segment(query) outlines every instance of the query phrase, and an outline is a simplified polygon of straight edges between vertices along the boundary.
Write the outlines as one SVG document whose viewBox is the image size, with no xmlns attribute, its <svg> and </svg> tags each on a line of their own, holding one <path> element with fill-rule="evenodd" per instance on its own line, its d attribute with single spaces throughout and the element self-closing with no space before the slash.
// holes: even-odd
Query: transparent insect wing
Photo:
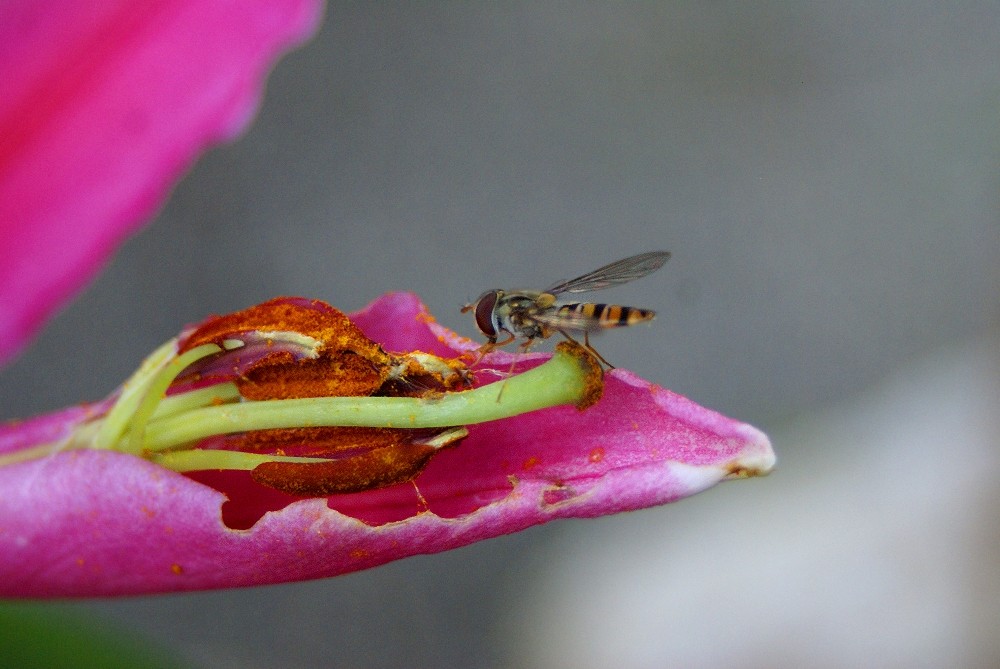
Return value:
<svg viewBox="0 0 1000 669">
<path fill-rule="evenodd" d="M 632 256 L 609 264 L 574 279 L 558 283 L 544 291 L 551 294 L 589 292 L 624 284 L 641 278 L 659 269 L 670 258 L 670 253 L 665 251 L 655 251 Z"/>
<path fill-rule="evenodd" d="M 601 329 L 602 325 L 600 319 L 582 314 L 576 313 L 559 312 L 555 310 L 546 312 L 536 313 L 532 315 L 532 319 L 548 327 L 558 330 L 570 330 L 580 332 L 591 332 Z"/>
</svg>

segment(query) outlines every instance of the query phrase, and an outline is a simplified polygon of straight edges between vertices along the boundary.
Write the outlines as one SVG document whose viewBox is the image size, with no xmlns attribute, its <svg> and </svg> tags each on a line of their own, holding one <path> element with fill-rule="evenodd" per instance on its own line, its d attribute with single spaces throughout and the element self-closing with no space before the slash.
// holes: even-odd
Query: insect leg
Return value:
<svg viewBox="0 0 1000 669">
<path fill-rule="evenodd" d="M 480 363 L 487 354 L 512 342 L 515 338 L 514 334 L 508 333 L 509 337 L 505 340 L 501 342 L 492 341 L 484 343 L 477 349 L 473 351 L 467 351 L 466 354 L 475 354 L 468 366 L 473 368 Z"/>
<path fill-rule="evenodd" d="M 517 361 L 516 357 L 512 362 L 502 386 L 497 396 L 497 404 L 501 401 L 502 396 L 506 386 L 507 379 L 513 376 Z M 535 343 L 535 338 L 528 338 L 520 347 L 522 355 L 528 353 L 531 347 Z"/>
<path fill-rule="evenodd" d="M 514 341 L 516 337 L 513 333 L 508 332 L 509 338 L 502 342 L 492 344 L 491 348 L 499 348 L 505 346 L 510 343 Z"/>
<path fill-rule="evenodd" d="M 613 365 L 602 356 L 596 350 L 589 342 L 589 333 L 584 330 L 584 342 L 582 345 L 565 331 L 560 329 L 559 332 L 567 339 L 575 344 L 580 345 L 591 354 L 610 369 L 615 369 L 615 366 Z"/>
</svg>

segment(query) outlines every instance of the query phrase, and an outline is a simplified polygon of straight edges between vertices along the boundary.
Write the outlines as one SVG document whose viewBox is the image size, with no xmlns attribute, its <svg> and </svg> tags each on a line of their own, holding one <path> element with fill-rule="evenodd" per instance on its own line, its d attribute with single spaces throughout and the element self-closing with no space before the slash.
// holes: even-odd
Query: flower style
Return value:
<svg viewBox="0 0 1000 669">
<path fill-rule="evenodd" d="M 255 585 L 336 575 L 416 554 L 438 552 L 563 517 L 591 517 L 669 502 L 727 479 L 767 473 L 774 455 L 764 434 L 616 369 L 606 375 L 587 353 L 516 356 L 493 352 L 469 371 L 455 359 L 472 354 L 477 345 L 437 325 L 414 295 L 389 294 L 350 318 L 319 302 L 285 298 L 203 323 L 160 348 L 118 392 L 104 402 L 6 426 L 0 433 L 0 553 L 0 593 L 9 596 L 73 596 L 126 594 Z M 513 359 L 518 375 L 505 379 Z"/>
</svg>

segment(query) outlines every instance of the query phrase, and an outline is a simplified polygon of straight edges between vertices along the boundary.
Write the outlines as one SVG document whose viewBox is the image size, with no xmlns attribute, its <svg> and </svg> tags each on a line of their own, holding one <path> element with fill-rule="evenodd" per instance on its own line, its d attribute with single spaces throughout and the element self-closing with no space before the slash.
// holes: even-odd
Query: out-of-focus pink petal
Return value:
<svg viewBox="0 0 1000 669">
<path fill-rule="evenodd" d="M 603 400 L 585 412 L 559 407 L 469 428 L 470 436 L 458 447 L 438 454 L 412 484 L 321 499 L 298 500 L 256 488 L 258 496 L 245 503 L 235 496 L 223 522 L 225 496 L 208 486 L 139 459 L 117 453 L 78 451 L 0 468 L 0 596 L 64 596 L 113 595 L 233 587 L 319 578 L 359 570 L 416 554 L 435 553 L 559 518 L 597 516 L 665 503 L 703 490 L 726 478 L 769 471 L 775 459 L 766 436 L 754 428 L 722 416 L 620 369 L 608 375 Z M 415 295 L 394 294 L 382 298 L 351 318 L 368 334 L 390 349 L 438 348 L 440 354 L 469 343 L 432 322 Z M 12 435 L 30 423 L 0 429 L 0 444 L 14 442 Z M 538 354 L 527 361 L 529 366 L 548 356 Z"/>
<path fill-rule="evenodd" d="M 0 455 L 15 452 L 42 443 L 55 442 L 69 435 L 73 428 L 93 417 L 105 413 L 112 403 L 108 400 L 99 403 L 82 405 L 20 421 L 14 421 L 0 426 Z"/>
<path fill-rule="evenodd" d="M 318 0 L 164 0 L 149 2 L 106 0 L 101 2 L 9 0 L 0 5 L 0 197 L 0 362 L 16 352 L 49 315 L 92 278 L 121 241 L 154 213 L 180 175 L 208 145 L 234 136 L 247 125 L 258 103 L 266 72 L 279 53 L 307 37 L 317 25 L 321 9 Z"/>
</svg>

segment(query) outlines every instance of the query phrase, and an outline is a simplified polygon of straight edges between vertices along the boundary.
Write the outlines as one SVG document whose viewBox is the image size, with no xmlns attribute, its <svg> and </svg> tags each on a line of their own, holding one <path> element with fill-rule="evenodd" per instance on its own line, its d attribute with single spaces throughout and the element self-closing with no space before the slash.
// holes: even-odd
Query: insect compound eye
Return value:
<svg viewBox="0 0 1000 669">
<path fill-rule="evenodd" d="M 475 313 L 476 323 L 481 332 L 492 340 L 495 340 L 497 333 L 493 320 L 493 313 L 498 300 L 498 291 L 489 291 L 481 296 L 476 304 Z"/>
</svg>

